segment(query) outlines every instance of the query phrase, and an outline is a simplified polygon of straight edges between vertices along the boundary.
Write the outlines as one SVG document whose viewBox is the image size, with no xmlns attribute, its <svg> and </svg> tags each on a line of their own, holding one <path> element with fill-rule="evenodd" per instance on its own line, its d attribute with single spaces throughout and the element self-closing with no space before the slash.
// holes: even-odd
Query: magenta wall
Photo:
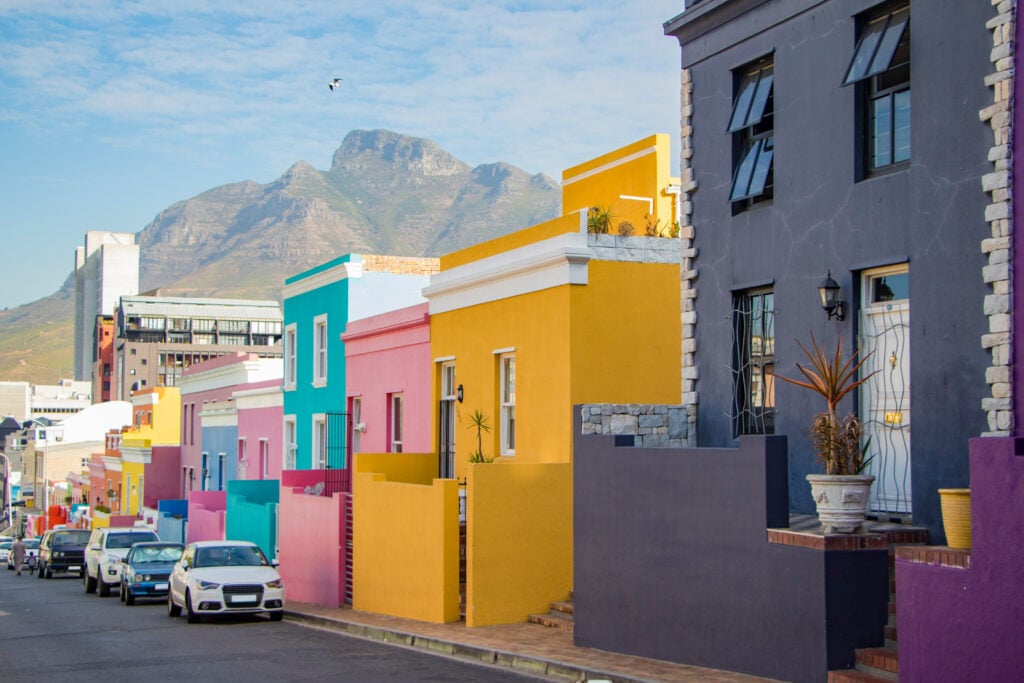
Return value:
<svg viewBox="0 0 1024 683">
<path fill-rule="evenodd" d="M 900 673 L 900 681 L 1018 681 L 1024 668 L 1024 649 L 1020 645 L 1024 617 L 1024 438 L 972 438 L 970 448 L 972 546 L 968 570 L 897 560 L 896 570 Z"/>
<path fill-rule="evenodd" d="M 180 451 L 180 446 L 153 446 L 151 454 L 151 462 L 145 466 L 144 473 L 145 481 L 143 495 L 143 503 L 145 507 L 157 509 L 159 500 L 172 499 L 177 497 L 181 488 Z"/>
<path fill-rule="evenodd" d="M 432 400 L 430 342 L 428 304 L 422 304 L 361 320 L 350 322 L 343 336 L 346 350 L 346 396 L 362 396 L 362 421 L 367 427 L 361 438 L 360 450 L 364 452 L 386 452 L 388 448 L 388 394 L 401 392 L 404 398 L 403 447 L 404 452 L 433 452 L 435 448 L 432 436 Z"/>
<path fill-rule="evenodd" d="M 224 539 L 226 507 L 226 491 L 192 491 L 189 496 L 188 522 L 186 542 Z"/>
<path fill-rule="evenodd" d="M 345 532 L 344 494 L 336 494 L 330 497 L 303 494 L 303 486 L 315 484 L 319 478 L 315 476 L 306 479 L 296 476 L 300 471 L 284 471 L 280 501 L 279 530 L 280 570 L 285 586 L 287 599 L 296 601 L 328 606 L 339 606 L 344 600 Z M 320 473 L 309 471 L 313 475 Z"/>
<path fill-rule="evenodd" d="M 245 479 L 280 479 L 283 454 L 283 409 L 281 405 L 273 407 L 242 409 L 237 410 L 238 430 L 239 439 L 245 438 L 248 463 Z M 266 439 L 269 451 L 268 472 L 261 472 L 260 457 L 260 439 Z"/>
</svg>

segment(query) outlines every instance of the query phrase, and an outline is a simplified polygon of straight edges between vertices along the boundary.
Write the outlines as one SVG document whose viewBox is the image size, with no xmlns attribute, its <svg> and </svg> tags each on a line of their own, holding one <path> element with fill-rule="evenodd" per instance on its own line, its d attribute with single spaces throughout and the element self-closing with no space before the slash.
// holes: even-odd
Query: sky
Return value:
<svg viewBox="0 0 1024 683">
<path fill-rule="evenodd" d="M 674 158 L 678 154 L 680 49 L 676 40 L 664 35 L 663 24 L 684 10 L 681 0 L 168 0 L 3 0 L 0 4 L 0 227 L 4 256 L 0 261 L 0 309 L 34 301 L 57 291 L 74 268 L 74 251 L 89 230 L 138 233 L 164 208 L 218 186 L 241 181 L 272 182 L 300 159 L 324 171 L 347 132 L 358 129 L 386 129 L 430 140 L 469 165 L 504 162 L 560 180 L 562 170 L 657 132 L 671 134 Z M 331 92 L 327 82 L 342 77 L 341 87 Z"/>
</svg>

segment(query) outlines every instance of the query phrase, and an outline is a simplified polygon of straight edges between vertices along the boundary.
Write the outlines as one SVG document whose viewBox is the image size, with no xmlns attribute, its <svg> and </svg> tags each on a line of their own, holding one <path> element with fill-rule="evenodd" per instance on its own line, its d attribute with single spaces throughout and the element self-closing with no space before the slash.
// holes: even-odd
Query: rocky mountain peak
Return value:
<svg viewBox="0 0 1024 683">
<path fill-rule="evenodd" d="M 385 130 L 355 130 L 346 135 L 342 143 L 333 156 L 331 171 L 345 173 L 362 171 L 368 164 L 382 163 L 399 171 L 427 176 L 452 176 L 467 172 L 469 166 L 443 150 L 435 143 L 426 139 L 412 137 Z"/>
</svg>

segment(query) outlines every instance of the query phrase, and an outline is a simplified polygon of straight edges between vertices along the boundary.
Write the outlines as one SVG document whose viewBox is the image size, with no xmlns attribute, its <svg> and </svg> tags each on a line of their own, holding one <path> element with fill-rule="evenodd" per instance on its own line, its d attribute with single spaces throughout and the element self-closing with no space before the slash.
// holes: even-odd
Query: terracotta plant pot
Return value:
<svg viewBox="0 0 1024 683">
<path fill-rule="evenodd" d="M 939 489 L 942 516 L 948 547 L 956 549 L 970 549 L 972 541 L 971 534 L 971 522 L 970 491 L 968 487 L 958 489 Z"/>
<path fill-rule="evenodd" d="M 825 534 L 835 533 L 846 534 L 855 533 L 862 529 L 867 513 L 871 485 L 875 479 L 874 475 L 834 475 L 810 474 L 805 476 L 811 487 L 811 491 L 817 507 L 818 517 Z"/>
</svg>

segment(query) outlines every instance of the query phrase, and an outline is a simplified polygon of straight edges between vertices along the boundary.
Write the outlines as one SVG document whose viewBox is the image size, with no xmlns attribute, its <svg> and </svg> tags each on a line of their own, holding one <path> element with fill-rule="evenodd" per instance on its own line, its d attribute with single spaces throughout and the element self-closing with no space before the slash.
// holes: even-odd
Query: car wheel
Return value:
<svg viewBox="0 0 1024 683">
<path fill-rule="evenodd" d="M 192 624 L 200 622 L 200 615 L 193 610 L 190 593 L 186 591 L 185 597 L 188 623 Z"/>
<path fill-rule="evenodd" d="M 83 578 L 84 587 L 85 593 L 94 593 L 96 590 L 96 580 L 89 576 L 88 572 L 86 571 Z"/>
<path fill-rule="evenodd" d="M 129 605 L 135 605 L 135 597 L 132 593 L 131 588 L 124 588 L 124 604 Z"/>
<path fill-rule="evenodd" d="M 168 617 L 179 617 L 181 613 L 181 607 L 176 604 L 173 599 L 173 597 L 169 592 L 168 597 Z"/>
<path fill-rule="evenodd" d="M 121 603 L 125 602 L 125 586 L 123 582 L 119 583 L 119 587 L 118 596 Z"/>
<path fill-rule="evenodd" d="M 111 592 L 111 588 L 109 584 L 108 584 L 100 578 L 97 582 L 97 590 L 99 597 L 108 597 Z"/>
<path fill-rule="evenodd" d="M 269 614 L 270 621 L 277 622 L 282 621 L 283 617 L 283 611 L 277 611 L 271 612 Z"/>
</svg>

